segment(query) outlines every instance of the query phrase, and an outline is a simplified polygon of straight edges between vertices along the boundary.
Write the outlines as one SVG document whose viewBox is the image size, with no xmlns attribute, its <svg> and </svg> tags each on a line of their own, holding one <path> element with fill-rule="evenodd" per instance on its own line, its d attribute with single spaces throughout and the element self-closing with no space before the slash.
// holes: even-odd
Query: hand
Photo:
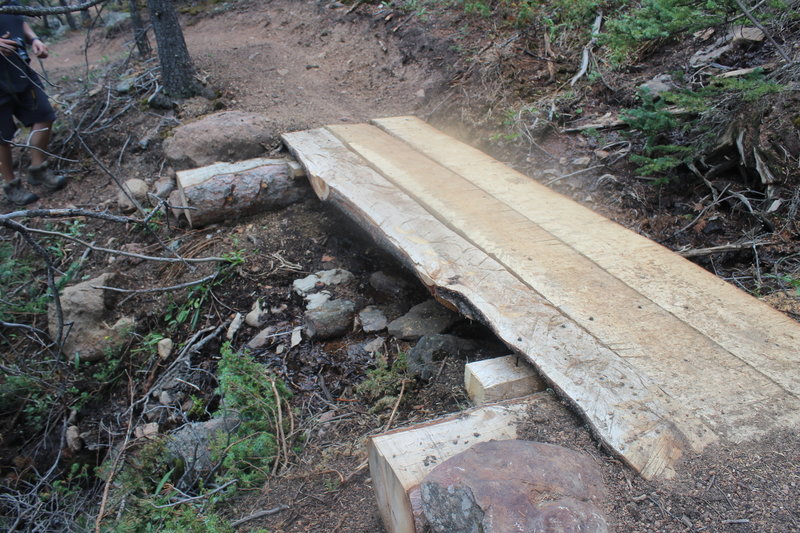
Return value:
<svg viewBox="0 0 800 533">
<path fill-rule="evenodd" d="M 14 55 L 17 49 L 17 43 L 9 38 L 10 36 L 10 32 L 6 32 L 0 39 L 0 52 L 3 56 L 7 56 Z"/>
<path fill-rule="evenodd" d="M 39 58 L 43 59 L 48 57 L 49 53 L 48 46 L 39 39 L 37 38 L 32 41 L 31 45 L 31 49 L 34 55 Z"/>
</svg>

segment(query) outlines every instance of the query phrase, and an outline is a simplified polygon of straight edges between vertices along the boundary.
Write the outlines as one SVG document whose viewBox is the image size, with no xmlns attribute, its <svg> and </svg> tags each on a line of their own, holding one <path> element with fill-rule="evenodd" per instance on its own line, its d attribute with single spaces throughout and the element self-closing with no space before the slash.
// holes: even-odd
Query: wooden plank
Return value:
<svg viewBox="0 0 800 533">
<path fill-rule="evenodd" d="M 473 362 L 465 365 L 465 387 L 468 396 L 475 405 L 482 405 L 488 402 L 494 402 L 523 397 L 545 389 L 546 385 L 527 361 L 515 355 L 500 357 Z"/>
<path fill-rule="evenodd" d="M 424 478 L 435 466 L 478 443 L 493 440 L 517 439 L 517 426 L 535 402 L 552 401 L 548 395 L 538 395 L 510 403 L 482 407 L 407 428 L 400 429 L 372 437 L 367 442 L 371 478 L 382 519 L 388 533 L 421 533 L 422 529 L 417 527 L 421 510 L 418 488 Z"/>
<path fill-rule="evenodd" d="M 783 314 L 660 245 L 623 227 L 559 194 L 473 148 L 455 140 L 414 117 L 399 117 L 375 120 L 380 127 L 502 201 L 664 309 L 686 322 L 797 397 L 800 393 L 800 374 L 797 370 L 800 363 L 800 325 Z"/>
<path fill-rule="evenodd" d="M 321 129 L 283 135 L 283 140 L 306 169 L 309 178 L 320 195 L 341 208 L 414 271 L 438 298 L 450 301 L 465 315 L 488 324 L 506 344 L 529 360 L 563 396 L 567 397 L 594 428 L 601 441 L 647 478 L 673 475 L 675 464 L 685 452 L 701 450 L 717 438 L 707 426 L 627 361 L 620 357 L 510 273 L 497 261 L 442 224 L 413 200 L 368 166 L 329 132 Z"/>
<path fill-rule="evenodd" d="M 731 441 L 760 437 L 773 428 L 792 426 L 800 420 L 798 398 L 770 374 L 764 373 L 627 285 L 535 223 L 482 189 L 416 151 L 413 147 L 372 126 L 361 124 L 328 127 L 343 142 L 445 224 L 504 265 L 524 282 L 620 356 L 703 419 L 719 435 Z M 798 378 L 794 370 L 792 377 L 783 377 L 783 384 Z M 700 381 L 700 369 L 714 369 L 703 373 Z M 613 386 L 624 386 L 626 379 Z"/>
</svg>

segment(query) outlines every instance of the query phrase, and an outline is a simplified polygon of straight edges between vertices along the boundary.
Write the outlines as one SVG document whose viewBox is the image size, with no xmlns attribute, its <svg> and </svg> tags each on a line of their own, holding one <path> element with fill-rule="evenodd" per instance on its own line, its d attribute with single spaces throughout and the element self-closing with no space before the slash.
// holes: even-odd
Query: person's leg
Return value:
<svg viewBox="0 0 800 533">
<path fill-rule="evenodd" d="M 58 190 L 66 184 L 66 177 L 54 175 L 47 163 L 47 150 L 51 135 L 53 122 L 55 118 L 55 114 L 46 94 L 35 82 L 31 88 L 19 95 L 19 104 L 16 110 L 16 115 L 22 123 L 31 128 L 30 151 L 31 164 L 28 170 L 28 182 L 33 185 L 43 185 L 51 190 Z"/>
<path fill-rule="evenodd" d="M 39 196 L 27 191 L 23 188 L 20 180 L 15 178 L 12 155 L 12 147 L 10 143 L 16 131 L 16 126 L 13 121 L 13 113 L 12 106 L 8 103 L 0 105 L 0 174 L 3 180 L 3 189 L 8 200 L 16 205 L 25 205 L 37 201 Z"/>
<path fill-rule="evenodd" d="M 33 134 L 31 140 L 31 144 L 34 148 L 31 152 L 31 166 L 38 167 L 42 165 L 47 160 L 47 149 L 51 138 L 52 122 L 38 122 L 33 124 L 32 129 Z"/>
<path fill-rule="evenodd" d="M 15 178 L 13 167 L 12 150 L 10 144 L 0 144 L 0 175 L 5 183 L 12 182 Z"/>
</svg>

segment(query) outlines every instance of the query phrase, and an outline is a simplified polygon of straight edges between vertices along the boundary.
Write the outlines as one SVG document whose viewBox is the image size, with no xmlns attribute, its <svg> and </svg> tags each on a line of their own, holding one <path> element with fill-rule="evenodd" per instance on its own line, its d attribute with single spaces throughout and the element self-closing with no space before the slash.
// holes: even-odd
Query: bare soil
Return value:
<svg viewBox="0 0 800 533">
<path fill-rule="evenodd" d="M 523 145 L 496 138 L 503 110 L 534 92 L 549 91 L 547 64 L 510 46 L 497 49 L 502 35 L 474 20 L 466 33 L 464 15 L 454 9 L 448 17 L 422 21 L 412 14 L 366 5 L 354 13 L 330 3 L 275 0 L 266 2 L 240 1 L 215 14 L 187 15 L 183 22 L 186 40 L 202 78 L 221 92 L 216 104 L 197 99 L 181 104 L 176 111 L 127 111 L 87 141 L 114 174 L 122 178 L 140 177 L 150 182 L 167 173 L 158 142 L 144 151 L 134 148 L 164 117 L 188 120 L 219 108 L 263 113 L 272 119 L 277 133 L 341 122 L 357 122 L 380 116 L 419 114 L 445 130 L 544 180 L 579 170 L 570 161 L 602 147 L 583 137 L 554 134 L 541 137 L 541 143 Z M 392 419 L 392 406 L 372 412 L 375 401 L 356 394 L 355 388 L 375 362 L 358 347 L 371 336 L 355 331 L 341 340 L 303 343 L 288 351 L 279 338 L 256 356 L 291 386 L 299 425 L 307 439 L 282 472 L 258 491 L 242 492 L 228 511 L 232 520 L 284 505 L 286 509 L 241 524 L 240 532 L 262 527 L 274 532 L 383 532 L 365 462 L 365 438 L 386 429 L 426 420 L 468 407 L 462 386 L 464 360 L 445 360 L 432 382 L 409 382 Z M 566 405 L 531 414 L 523 429 L 527 438 L 564 445 L 592 455 L 602 469 L 611 495 L 605 507 L 613 531 L 654 531 L 784 532 L 800 530 L 800 433 L 793 431 L 765 442 L 709 450 L 704 456 L 687 458 L 678 480 L 647 483 L 602 449 L 581 420 Z M 257 297 L 280 309 L 269 321 L 280 332 L 302 324 L 302 301 L 291 293 L 291 281 L 323 268 L 338 267 L 353 271 L 357 280 L 342 290 L 359 305 L 384 303 L 396 316 L 428 297 L 414 279 L 346 220 L 310 195 L 306 200 L 282 211 L 193 231 L 172 229 L 168 238 L 184 256 L 215 255 L 240 248 L 248 260 L 223 287 L 217 287 L 196 328 L 222 323 L 236 312 L 246 313 Z M 742 209 L 722 206 L 707 210 L 690 232 L 676 232 L 701 210 L 691 208 L 705 194 L 702 185 L 683 183 L 660 189 L 627 176 L 625 167 L 606 167 L 552 181 L 555 188 L 631 228 L 675 248 L 701 248 L 725 243 L 759 227 Z M 83 33 L 51 45 L 53 56 L 46 64 L 50 80 L 60 85 L 50 92 L 66 100 L 78 84 L 94 83 L 105 66 L 125 59 L 129 44 L 125 33 L 109 37 L 98 31 L 88 42 Z M 786 227 L 759 256 L 748 250 L 722 256 L 704 256 L 701 264 L 750 289 L 764 266 L 797 260 L 797 225 Z M 74 150 L 76 162 L 61 165 L 72 173 L 73 184 L 42 199 L 41 206 L 115 207 L 116 185 L 87 157 Z M 110 393 L 109 401 L 88 406 L 78 417 L 90 451 L 74 460 L 99 464 L 111 433 L 125 429 L 115 415 L 142 386 L 131 380 Z M 187 270 L 92 255 L 84 271 L 87 276 L 111 267 L 120 272 L 122 287 L 160 286 L 195 279 L 210 272 L 210 267 Z M 610 81 L 620 87 L 616 96 L 590 93 L 564 105 L 563 113 L 602 114 L 630 100 L 634 87 L 687 52 L 676 49 L 659 56 L 649 69 Z M 171 300 L 163 295 L 119 296 L 115 312 L 136 314 L 141 334 L 162 329 L 164 309 Z M 37 461 L 27 439 L 3 422 L 3 476 L 20 475 L 11 465 Z M 133 242 L 145 250 L 160 250 L 159 243 L 133 229 L 87 221 L 87 228 L 99 243 Z M 195 382 L 213 399 L 216 342 L 193 359 Z M 371 288 L 367 277 L 378 270 L 392 272 L 416 288 L 390 297 Z M 487 357 L 502 352 L 487 329 L 463 322 L 453 332 L 485 343 L 471 358 Z M 776 292 L 765 299 L 797 319 L 797 299 L 790 292 Z M 396 342 L 387 349 L 388 358 L 410 346 Z M 192 334 L 185 326 L 173 335 L 180 342 Z M 257 332 L 246 328 L 237 340 L 241 344 Z M 559 66 L 561 76 L 575 65 L 564 59 Z M 95 106 L 109 93 L 97 91 Z M 164 432 L 178 423 L 164 420 Z M 125 102 L 114 100 L 112 108 L 119 109 Z"/>
</svg>

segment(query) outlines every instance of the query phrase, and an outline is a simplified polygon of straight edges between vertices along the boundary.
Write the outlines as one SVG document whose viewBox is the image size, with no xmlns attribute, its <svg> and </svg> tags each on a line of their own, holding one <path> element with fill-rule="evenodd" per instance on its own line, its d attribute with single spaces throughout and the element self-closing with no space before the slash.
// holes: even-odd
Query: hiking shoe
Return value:
<svg viewBox="0 0 800 533">
<path fill-rule="evenodd" d="M 7 183 L 2 187 L 8 200 L 15 205 L 22 206 L 32 203 L 38 200 L 40 198 L 35 194 L 25 190 L 22 186 L 20 178 Z"/>
<path fill-rule="evenodd" d="M 49 167 L 48 162 L 45 162 L 38 166 L 31 166 L 28 170 L 28 182 L 32 185 L 42 185 L 51 190 L 57 190 L 63 187 L 67 181 L 66 177 L 61 175 L 55 175 Z"/>
</svg>

